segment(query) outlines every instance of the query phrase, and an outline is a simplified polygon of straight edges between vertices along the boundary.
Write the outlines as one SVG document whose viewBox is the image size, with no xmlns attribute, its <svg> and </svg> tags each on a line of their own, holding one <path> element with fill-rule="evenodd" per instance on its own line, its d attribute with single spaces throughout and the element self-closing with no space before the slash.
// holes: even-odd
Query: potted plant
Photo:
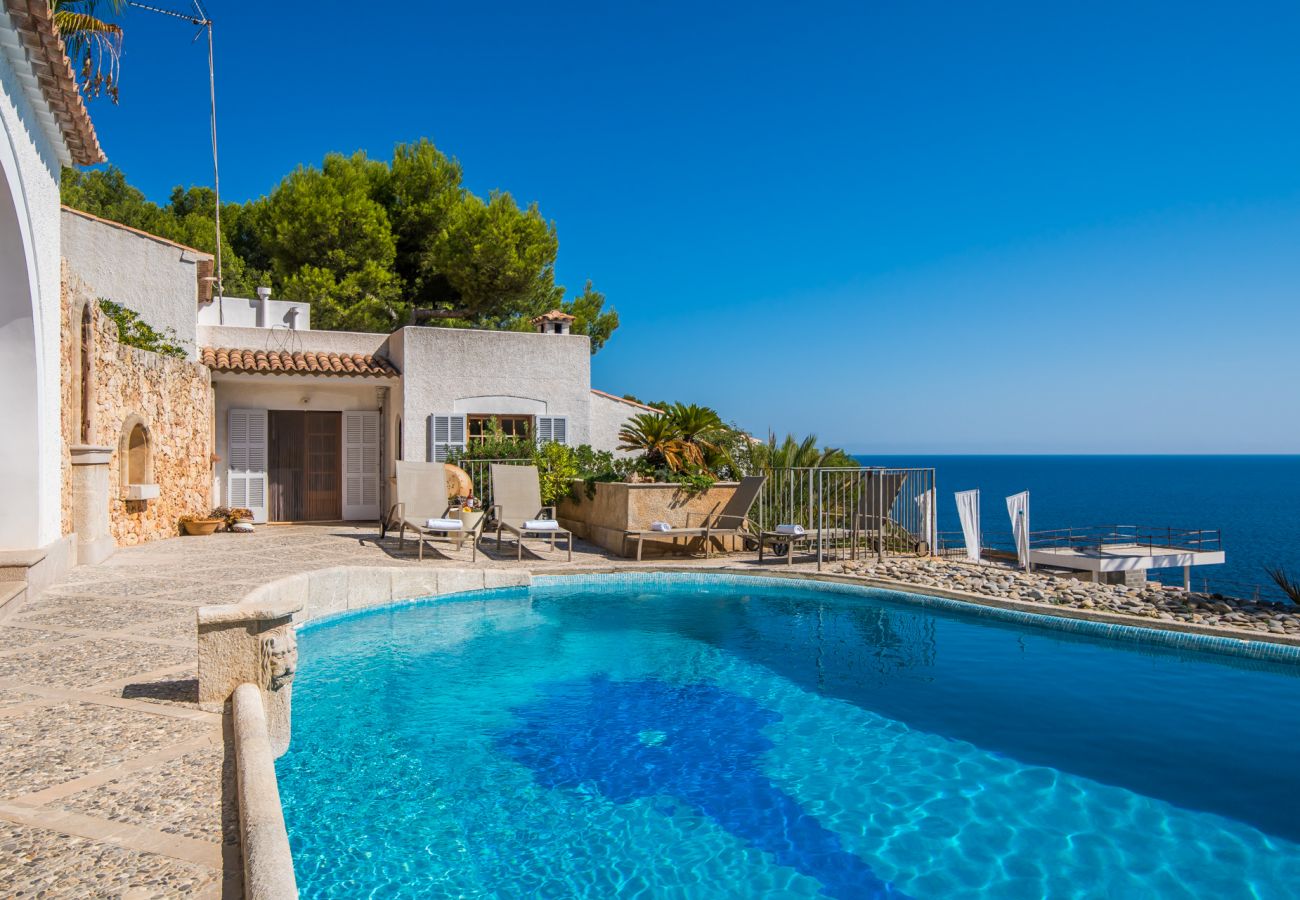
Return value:
<svg viewBox="0 0 1300 900">
<path fill-rule="evenodd" d="M 210 535 L 216 532 L 224 523 L 224 519 L 191 515 L 186 515 L 179 518 L 179 525 L 184 534 L 193 536 L 200 535 Z"/>
<path fill-rule="evenodd" d="M 252 533 L 254 529 L 253 522 L 253 513 L 251 509 L 239 507 L 235 507 L 230 509 L 230 514 L 227 518 L 227 526 L 229 531 L 239 533 Z"/>
</svg>

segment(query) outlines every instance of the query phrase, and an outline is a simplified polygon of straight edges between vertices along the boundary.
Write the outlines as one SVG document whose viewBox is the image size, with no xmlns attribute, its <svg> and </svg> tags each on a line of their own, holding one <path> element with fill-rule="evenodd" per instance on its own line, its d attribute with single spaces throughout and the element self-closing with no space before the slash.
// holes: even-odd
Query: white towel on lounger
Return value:
<svg viewBox="0 0 1300 900">
<path fill-rule="evenodd" d="M 668 522 L 656 521 L 650 524 L 649 529 L 650 531 L 661 532 L 666 532 L 671 531 L 672 526 Z"/>
<path fill-rule="evenodd" d="M 557 520 L 536 519 L 534 520 L 526 520 L 523 524 L 523 530 L 532 531 L 546 531 L 559 529 L 559 524 Z"/>
<path fill-rule="evenodd" d="M 426 521 L 425 526 L 427 530 L 442 531 L 457 531 L 462 529 L 463 525 L 460 519 L 431 518 Z"/>
<path fill-rule="evenodd" d="M 799 536 L 806 534 L 803 526 L 798 524 L 778 524 L 775 529 L 775 532 L 782 535 Z"/>
</svg>

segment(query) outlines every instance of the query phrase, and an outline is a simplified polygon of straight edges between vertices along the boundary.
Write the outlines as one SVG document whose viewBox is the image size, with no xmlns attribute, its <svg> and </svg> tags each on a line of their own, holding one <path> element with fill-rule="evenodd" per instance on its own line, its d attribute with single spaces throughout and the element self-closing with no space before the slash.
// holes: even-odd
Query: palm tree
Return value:
<svg viewBox="0 0 1300 900">
<path fill-rule="evenodd" d="M 834 448 L 819 448 L 816 434 L 811 434 L 799 441 L 791 434 L 787 434 L 779 445 L 774 434 L 770 434 L 768 443 L 754 446 L 752 454 L 757 468 L 765 470 L 800 468 L 856 467 L 857 463 L 841 450 Z"/>
<path fill-rule="evenodd" d="M 699 448 L 684 439 L 680 428 L 670 416 L 651 413 L 643 413 L 627 419 L 619 434 L 620 450 L 641 452 L 652 466 L 681 472 L 693 465 L 702 465 L 702 460 Z"/>
<path fill-rule="evenodd" d="M 711 472 L 732 464 L 732 460 L 724 445 L 733 432 L 722 420 L 718 413 L 711 408 L 694 404 L 683 404 L 679 402 L 671 405 L 664 415 L 676 425 L 683 441 L 698 448 L 700 464 Z"/>
<path fill-rule="evenodd" d="M 1293 581 L 1286 570 L 1280 566 L 1266 566 L 1265 570 L 1270 577 L 1286 595 L 1290 598 L 1293 603 L 1300 604 L 1300 581 Z"/>
<path fill-rule="evenodd" d="M 116 103 L 118 98 L 118 75 L 123 36 L 122 27 L 106 21 L 98 15 L 101 5 L 107 5 L 113 14 L 120 14 L 125 7 L 125 0 L 68 0 L 49 0 L 54 22 L 64 42 L 66 55 L 76 71 L 79 67 L 83 90 L 88 98 L 106 94 Z"/>
</svg>

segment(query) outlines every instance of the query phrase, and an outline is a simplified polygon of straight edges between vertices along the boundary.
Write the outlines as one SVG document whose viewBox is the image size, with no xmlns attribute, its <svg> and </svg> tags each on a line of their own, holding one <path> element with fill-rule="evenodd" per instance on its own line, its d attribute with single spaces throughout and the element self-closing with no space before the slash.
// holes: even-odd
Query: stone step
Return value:
<svg viewBox="0 0 1300 900">
<path fill-rule="evenodd" d="M 22 607 L 25 598 L 27 586 L 26 581 L 17 581 L 8 580 L 0 582 L 0 620 L 2 620 Z"/>
</svg>

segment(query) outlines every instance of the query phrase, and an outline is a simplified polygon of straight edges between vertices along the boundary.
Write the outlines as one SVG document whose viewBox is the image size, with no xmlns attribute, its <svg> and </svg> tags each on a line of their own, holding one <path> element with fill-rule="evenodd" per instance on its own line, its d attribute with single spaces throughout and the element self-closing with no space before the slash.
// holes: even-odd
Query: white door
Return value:
<svg viewBox="0 0 1300 900">
<path fill-rule="evenodd" d="M 342 515 L 345 520 L 374 520 L 380 516 L 380 420 L 378 411 L 354 411 L 343 413 L 343 502 Z"/>
<path fill-rule="evenodd" d="M 232 409 L 228 418 L 228 448 L 227 465 L 228 475 L 227 506 L 240 507 L 251 509 L 255 522 L 265 522 L 267 518 L 267 504 L 268 418 L 266 409 Z"/>
</svg>

